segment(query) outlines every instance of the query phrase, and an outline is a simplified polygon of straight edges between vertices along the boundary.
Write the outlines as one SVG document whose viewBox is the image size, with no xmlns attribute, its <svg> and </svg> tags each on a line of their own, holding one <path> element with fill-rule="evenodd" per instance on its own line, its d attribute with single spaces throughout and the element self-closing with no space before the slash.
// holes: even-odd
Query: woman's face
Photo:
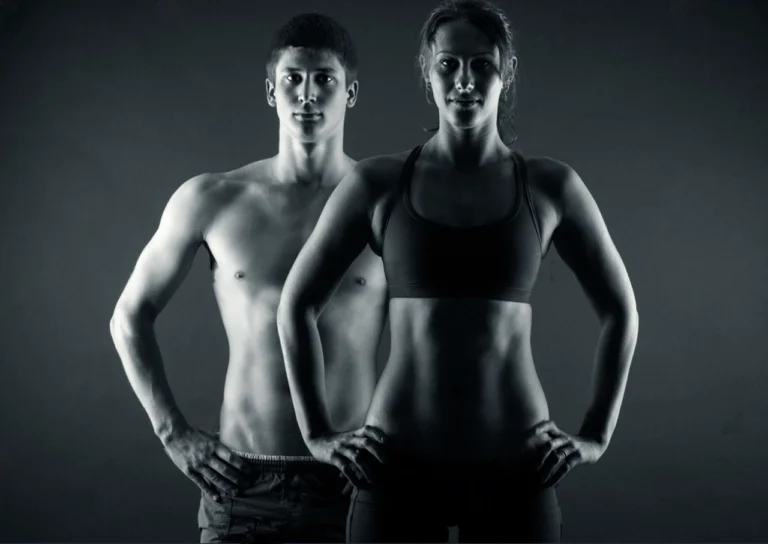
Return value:
<svg viewBox="0 0 768 544">
<path fill-rule="evenodd" d="M 431 47 L 432 54 L 429 60 L 428 79 L 441 119 L 459 129 L 469 129 L 488 124 L 496 125 L 500 95 L 503 88 L 499 48 L 478 28 L 466 21 L 453 21 L 441 25 L 436 32 L 434 41 Z"/>
</svg>

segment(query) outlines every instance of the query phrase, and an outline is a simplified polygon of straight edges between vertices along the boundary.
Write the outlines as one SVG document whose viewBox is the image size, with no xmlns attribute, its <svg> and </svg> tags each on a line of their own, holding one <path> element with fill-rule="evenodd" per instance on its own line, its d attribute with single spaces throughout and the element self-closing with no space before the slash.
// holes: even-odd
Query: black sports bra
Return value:
<svg viewBox="0 0 768 544">
<path fill-rule="evenodd" d="M 472 227 L 457 227 L 438 224 L 418 214 L 413 207 L 410 198 L 410 185 L 415 163 L 422 149 L 419 145 L 411 153 L 405 163 L 400 180 L 398 197 L 394 198 L 391 211 L 384 221 L 381 252 L 371 245 L 373 250 L 382 257 L 390 298 L 479 298 L 527 303 L 535 283 L 542 257 L 541 237 L 527 180 L 524 162 L 517 152 L 513 152 L 516 192 L 515 201 L 509 214 L 501 220 L 490 224 Z M 521 213 L 524 199 L 528 213 Z"/>
</svg>

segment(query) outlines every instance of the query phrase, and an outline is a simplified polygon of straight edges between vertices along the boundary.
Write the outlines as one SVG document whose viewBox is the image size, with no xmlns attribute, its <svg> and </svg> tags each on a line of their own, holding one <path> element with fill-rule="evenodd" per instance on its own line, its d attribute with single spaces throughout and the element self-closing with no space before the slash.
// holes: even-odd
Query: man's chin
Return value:
<svg viewBox="0 0 768 544">
<path fill-rule="evenodd" d="M 328 138 L 328 131 L 323 126 L 293 126 L 290 131 L 291 134 L 294 139 L 300 142 L 309 144 L 314 143 L 318 143 Z"/>
</svg>

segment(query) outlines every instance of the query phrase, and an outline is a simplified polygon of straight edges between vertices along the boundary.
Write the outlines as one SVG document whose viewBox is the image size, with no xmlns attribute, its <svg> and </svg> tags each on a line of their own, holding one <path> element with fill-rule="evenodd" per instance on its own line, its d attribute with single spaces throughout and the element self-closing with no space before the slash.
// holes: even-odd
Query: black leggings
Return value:
<svg viewBox="0 0 768 544">
<path fill-rule="evenodd" d="M 448 527 L 458 525 L 460 542 L 561 542 L 561 519 L 559 505 L 554 489 L 541 487 L 537 482 L 533 469 L 528 462 L 506 463 L 477 463 L 445 462 L 399 456 L 389 460 L 376 476 L 375 482 L 369 488 L 358 488 L 353 492 L 347 523 L 347 542 L 448 542 Z"/>
</svg>

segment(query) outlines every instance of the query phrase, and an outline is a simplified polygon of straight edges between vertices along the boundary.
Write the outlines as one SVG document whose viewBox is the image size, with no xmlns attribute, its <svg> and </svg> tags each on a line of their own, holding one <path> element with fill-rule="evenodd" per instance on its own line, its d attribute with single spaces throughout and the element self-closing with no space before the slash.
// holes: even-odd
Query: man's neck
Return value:
<svg viewBox="0 0 768 544">
<path fill-rule="evenodd" d="M 326 140 L 310 143 L 302 142 L 281 131 L 279 143 L 279 148 L 274 164 L 274 175 L 282 183 L 289 184 L 294 183 L 319 186 L 328 185 L 336 185 L 344 175 L 348 160 L 343 150 L 343 134 L 335 134 Z"/>
</svg>

